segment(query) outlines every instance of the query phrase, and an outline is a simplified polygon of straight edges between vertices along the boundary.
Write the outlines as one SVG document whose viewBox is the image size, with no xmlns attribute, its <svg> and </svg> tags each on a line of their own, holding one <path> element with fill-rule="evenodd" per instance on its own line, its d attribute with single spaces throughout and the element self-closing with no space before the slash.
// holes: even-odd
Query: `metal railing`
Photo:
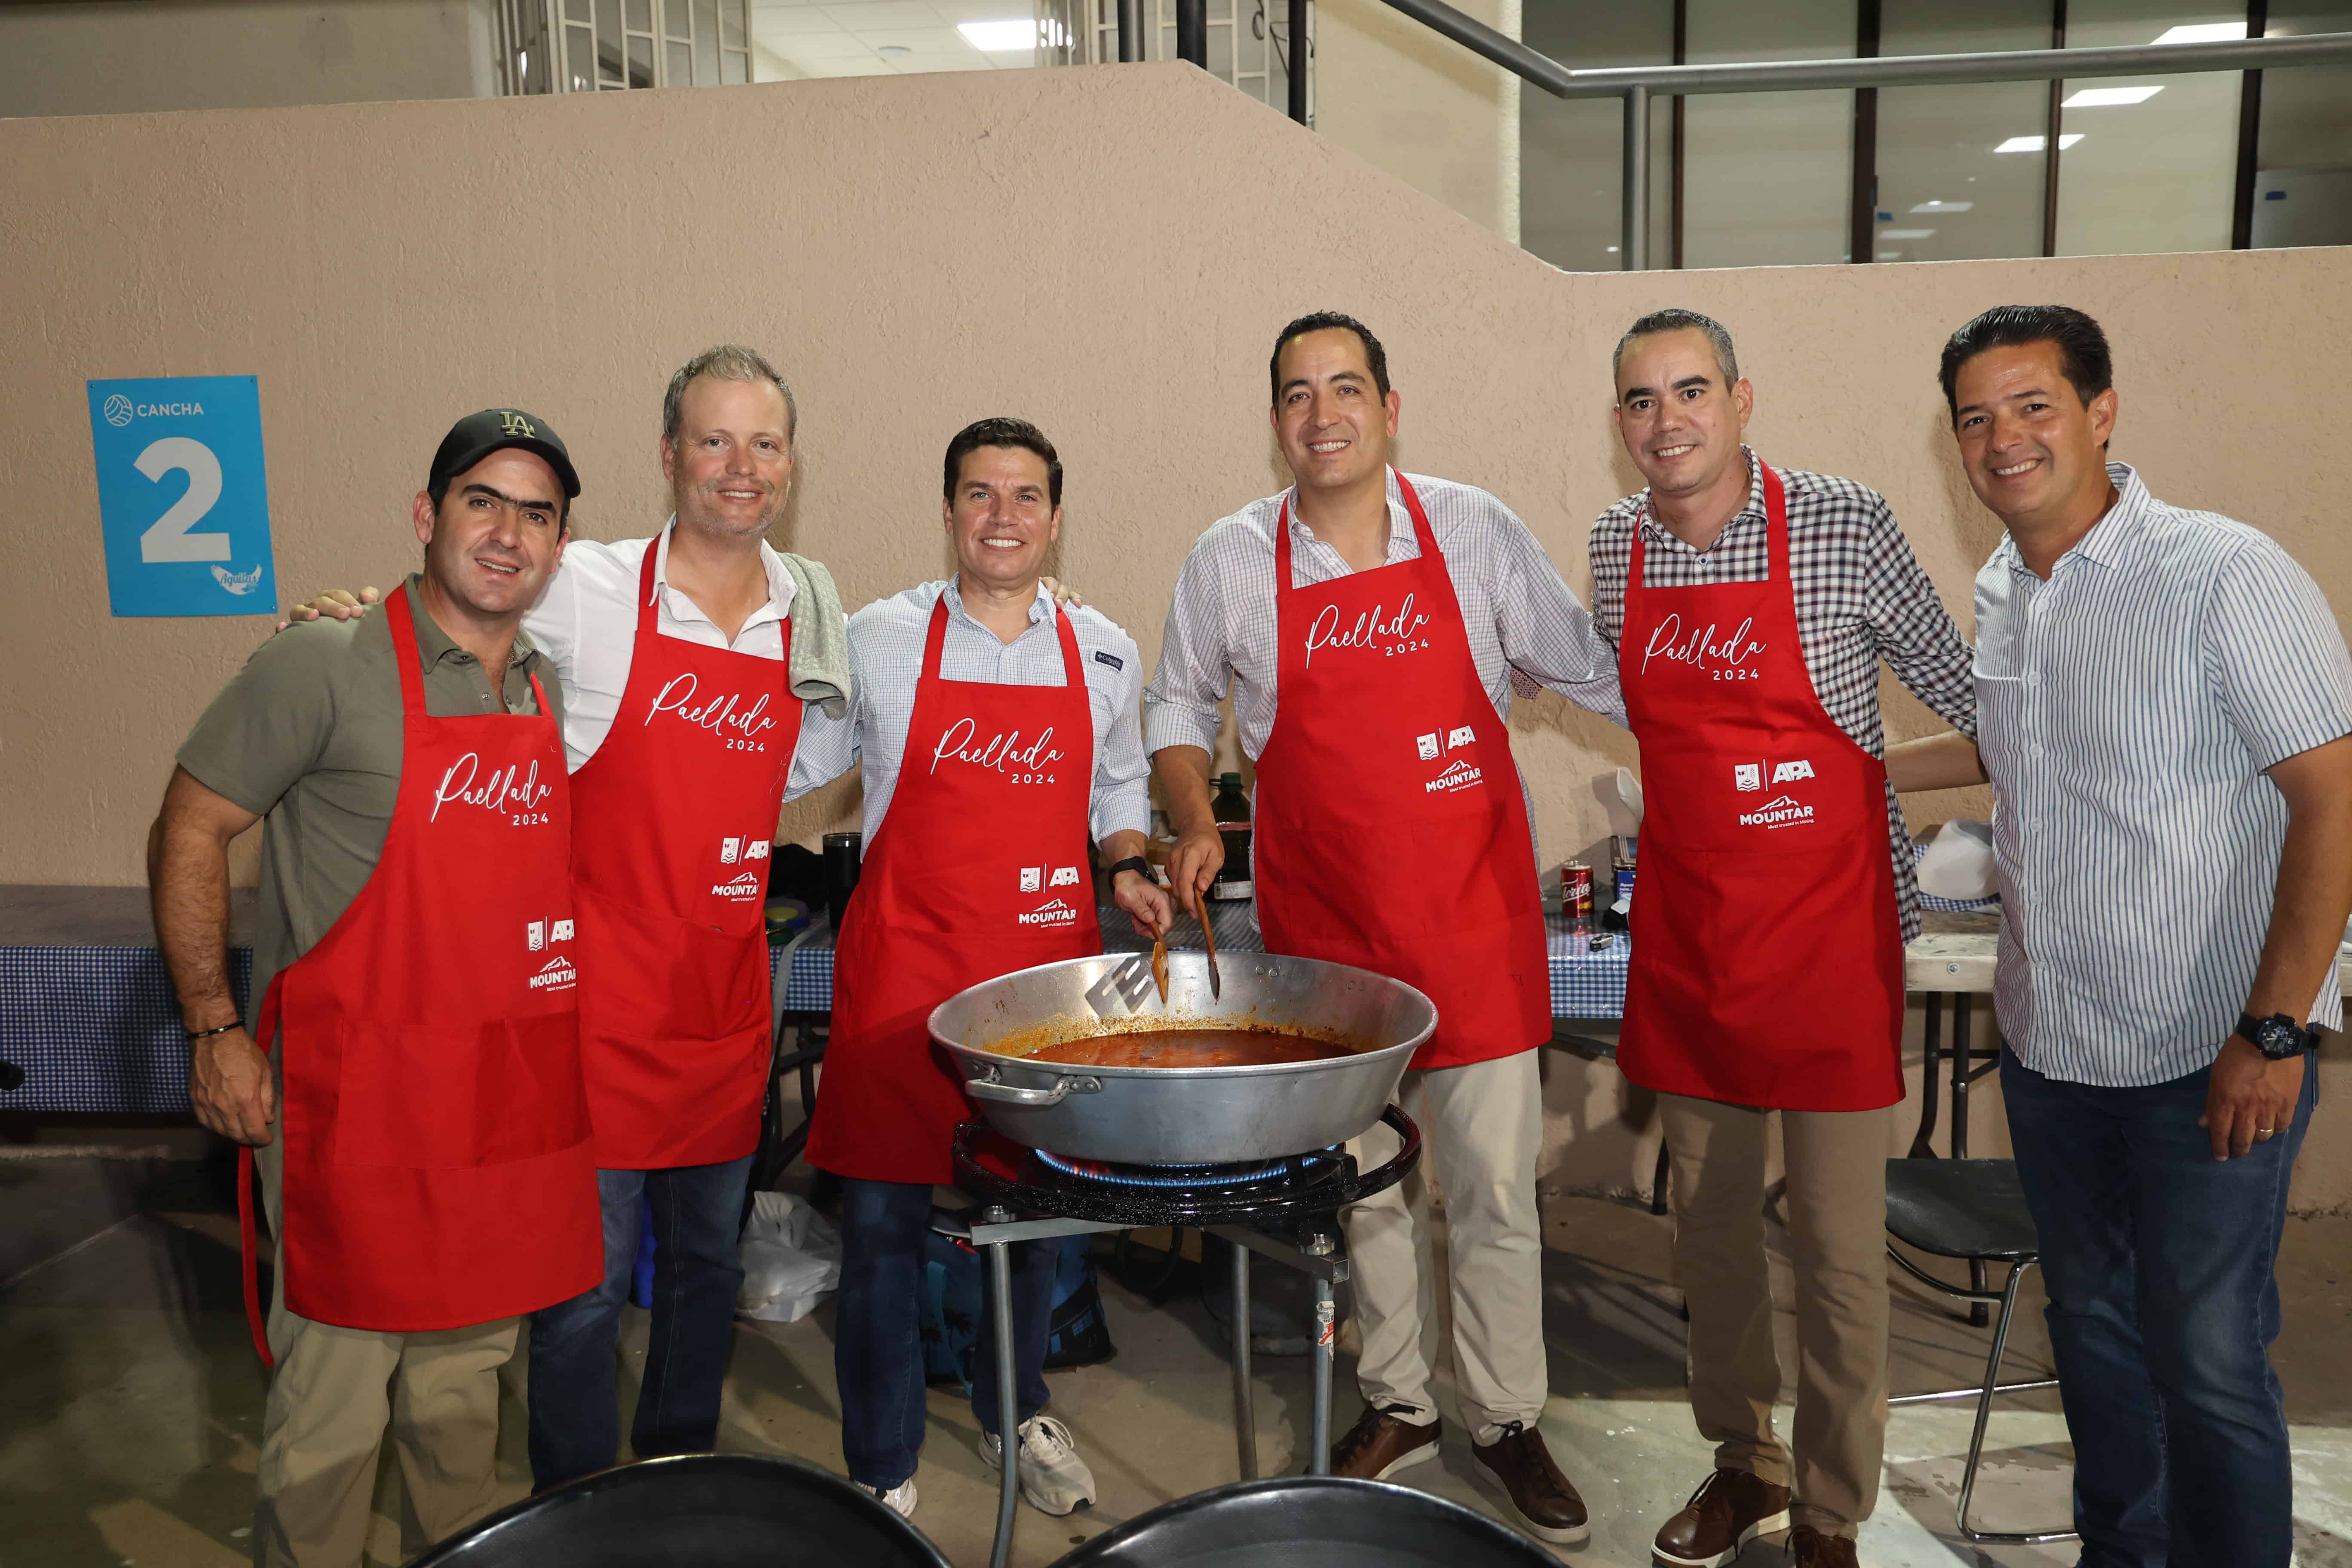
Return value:
<svg viewBox="0 0 2352 1568">
<path fill-rule="evenodd" d="M 1545 90 L 1563 99 L 1620 98 L 1623 103 L 1622 230 L 1620 264 L 1626 269 L 1646 268 L 1649 223 L 1649 111 L 1653 96 L 1666 96 L 2068 79 L 2082 78 L 2210 71 L 2252 71 L 2302 66 L 2352 64 L 2352 32 L 2224 42 L 1817 60 L 1571 69 L 1439 0 L 1383 0 L 1386 4 Z"/>
</svg>

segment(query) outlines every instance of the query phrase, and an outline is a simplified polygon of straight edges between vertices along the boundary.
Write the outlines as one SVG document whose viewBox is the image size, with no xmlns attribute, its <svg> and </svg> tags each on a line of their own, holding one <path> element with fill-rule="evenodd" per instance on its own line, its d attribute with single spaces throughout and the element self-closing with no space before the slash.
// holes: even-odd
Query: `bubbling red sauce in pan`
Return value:
<svg viewBox="0 0 2352 1568">
<path fill-rule="evenodd" d="M 1356 1047 L 1348 1043 L 1265 1028 L 1171 1028 L 1103 1034 L 1060 1041 L 1031 1049 L 1007 1052 L 1028 1060 L 1085 1066 L 1175 1068 L 1266 1065 L 1329 1059 L 1356 1054 Z"/>
</svg>

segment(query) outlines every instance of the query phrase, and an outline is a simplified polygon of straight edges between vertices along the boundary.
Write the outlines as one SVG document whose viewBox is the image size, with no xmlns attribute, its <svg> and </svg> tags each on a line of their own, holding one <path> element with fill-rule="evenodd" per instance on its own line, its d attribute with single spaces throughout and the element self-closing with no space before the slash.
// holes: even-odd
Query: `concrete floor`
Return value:
<svg viewBox="0 0 2352 1568">
<path fill-rule="evenodd" d="M 235 1261 L 234 1213 L 217 1161 L 0 1158 L 0 1564 L 66 1568 L 228 1568 L 246 1560 L 263 1375 L 244 1332 Z M 1548 1196 L 1547 1325 L 1553 1392 L 1542 1427 L 1596 1516 L 1592 1542 L 1566 1562 L 1641 1565 L 1652 1533 L 1709 1468 L 1681 1397 L 1681 1329 L 1667 1277 L 1667 1221 L 1618 1202 Z M 1157 1308 L 1105 1277 L 1116 1360 L 1054 1375 L 1055 1412 L 1071 1424 L 1103 1489 L 1096 1507 L 1065 1521 L 1022 1510 L 1014 1562 L 1032 1566 L 1166 1500 L 1233 1479 L 1236 1466 L 1224 1344 L 1196 1298 Z M 2352 1568 L 2352 1219 L 2290 1221 L 2282 1267 L 2287 1326 L 2276 1352 L 2295 1437 L 2301 1564 Z M 1973 1407 L 1960 1405 L 1895 1412 L 1880 1509 L 1863 1532 L 1863 1561 L 1875 1568 L 2011 1567 L 2074 1562 L 2074 1547 L 1975 1550 L 1951 1541 L 1951 1512 Z M 839 1464 L 828 1307 L 794 1325 L 740 1323 L 720 1446 Z M 1978 1518 L 1991 1526 L 2042 1527 L 2066 1520 L 2069 1447 L 2049 1396 L 2008 1401 L 1995 1416 Z M 969 1406 L 935 1390 L 916 1521 L 959 1566 L 985 1563 L 995 1479 L 978 1457 Z M 1979 1374 L 1987 1339 L 1916 1288 L 1896 1287 L 1893 1384 L 1897 1392 L 1965 1384 Z M 1309 1410 L 1307 1362 L 1258 1359 L 1258 1454 L 1266 1474 L 1289 1468 Z M 1398 1478 L 1493 1513 L 1496 1509 L 1452 1419 L 1442 1459 Z M 2047 1375 L 2038 1295 L 2012 1334 L 2011 1376 Z M 396 1485 L 386 1468 L 372 1561 L 401 1561 Z M 509 1421 L 502 1479 L 514 1497 L 528 1489 L 518 1419 Z M 1344 1356 L 1334 1405 L 1343 1426 L 1359 1408 Z M 1785 1263 L 1778 1268 L 1784 1362 L 1792 1365 Z M 1783 1561 L 1778 1543 L 1757 1542 L 1742 1568 Z M 631 1310 L 629 1353 L 641 1355 L 645 1318 Z"/>
</svg>

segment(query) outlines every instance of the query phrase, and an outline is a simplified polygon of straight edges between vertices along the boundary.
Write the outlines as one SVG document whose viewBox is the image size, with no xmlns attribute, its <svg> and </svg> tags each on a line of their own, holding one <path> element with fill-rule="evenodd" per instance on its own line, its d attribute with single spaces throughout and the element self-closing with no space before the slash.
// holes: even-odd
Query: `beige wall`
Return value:
<svg viewBox="0 0 2352 1568">
<path fill-rule="evenodd" d="M 0 117 L 138 112 L 221 107 L 242 108 L 483 95 L 491 92 L 488 7 L 484 0 L 84 0 L 80 3 L 0 3 Z"/>
<path fill-rule="evenodd" d="M 559 425 L 581 459 L 583 532 L 605 538 L 649 531 L 665 511 L 654 448 L 662 382 L 685 355 L 724 337 L 762 344 L 791 369 L 803 408 L 801 484 L 782 542 L 830 562 L 853 603 L 942 572 L 934 465 L 948 435 L 982 413 L 1034 417 L 1061 443 L 1070 472 L 1061 569 L 1155 655 L 1173 572 L 1206 523 L 1284 482 L 1265 426 L 1267 334 L 1304 309 L 1347 308 L 1384 333 L 1402 399 L 1406 465 L 1484 484 L 1512 502 L 1578 585 L 1591 517 L 1638 480 L 1609 433 L 1607 353 L 1621 325 L 1645 308 L 1686 303 L 1729 321 L 1759 393 L 1753 440 L 1775 460 L 1855 475 L 1885 490 L 1965 629 L 1972 574 L 1999 537 L 1954 464 L 1932 368 L 1949 327 L 1994 302 L 2063 299 L 2105 319 L 2116 341 L 2122 419 L 2116 447 L 2168 499 L 2238 512 L 2279 537 L 2345 613 L 2352 605 L 2346 359 L 2352 356 L 2352 249 L 1615 276 L 1559 273 L 1387 175 L 1181 65 L 803 82 L 741 89 L 0 122 L 0 198 L 13 242 L 0 256 L 1 488 L 14 509 L 0 579 L 2 882 L 136 883 L 143 834 L 178 737 L 268 626 L 267 619 L 115 620 L 108 617 L 83 384 L 85 377 L 248 373 L 259 376 L 279 582 L 290 588 L 390 580 L 414 559 L 405 505 L 446 422 L 490 402 L 530 406 Z M 1629 739 L 1547 695 L 1513 714 L 1549 861 L 1605 833 L 1592 783 L 1635 756 Z M 788 819 L 802 833 L 850 808 L 845 785 Z M 1925 732 L 1925 710 L 1888 683 L 1891 732 Z M 1917 802 L 1922 823 L 1982 799 Z"/>
<path fill-rule="evenodd" d="M 1519 238 L 1520 78 L 1485 60 L 1378 0 L 1319 0 L 1315 9 L 1315 125 L 1321 135 L 1516 244 Z M 1515 38 L 1521 37 L 1521 0 L 1459 0 L 1456 8 Z"/>
</svg>

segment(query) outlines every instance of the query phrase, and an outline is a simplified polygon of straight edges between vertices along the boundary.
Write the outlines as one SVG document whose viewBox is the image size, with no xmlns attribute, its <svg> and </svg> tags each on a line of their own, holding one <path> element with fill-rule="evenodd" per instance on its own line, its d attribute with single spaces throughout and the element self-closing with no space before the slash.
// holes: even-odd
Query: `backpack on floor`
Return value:
<svg viewBox="0 0 2352 1568">
<path fill-rule="evenodd" d="M 976 1253 L 952 1238 L 932 1232 L 927 1236 L 926 1287 L 921 1331 L 927 1382 L 932 1384 L 956 1384 L 970 1393 L 977 1355 L 994 1352 L 980 1342 L 987 1268 Z M 1079 1235 L 1049 1243 L 1059 1249 L 1050 1319 L 1045 1367 L 1050 1370 L 1095 1364 L 1111 1359 L 1116 1353 L 1099 1294 L 1091 1253 L 1092 1236 Z"/>
</svg>

